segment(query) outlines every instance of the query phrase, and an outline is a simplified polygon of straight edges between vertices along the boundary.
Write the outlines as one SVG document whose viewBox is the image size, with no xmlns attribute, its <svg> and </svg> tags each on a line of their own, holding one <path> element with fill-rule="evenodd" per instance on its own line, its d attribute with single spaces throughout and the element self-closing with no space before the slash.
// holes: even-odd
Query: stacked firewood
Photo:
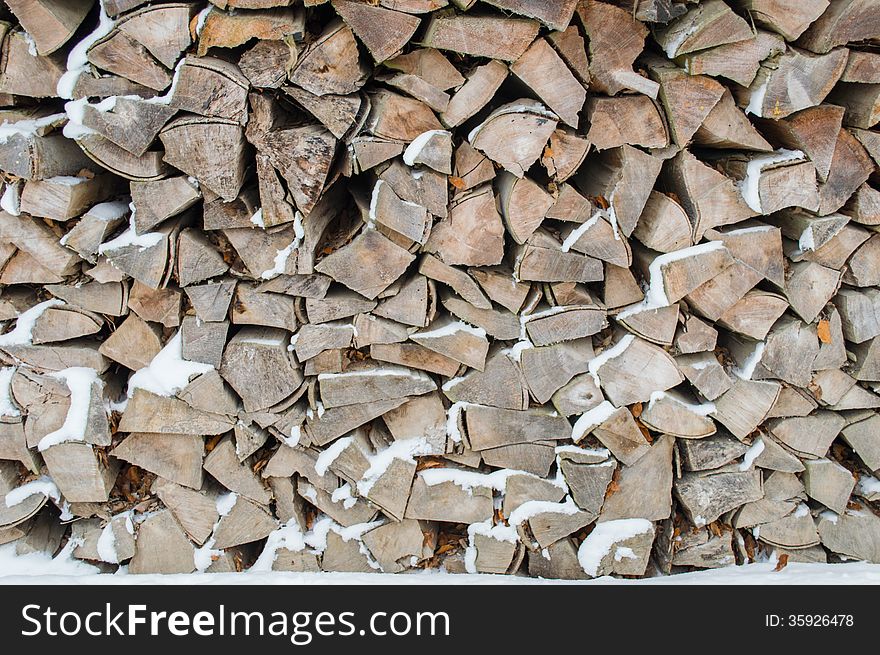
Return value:
<svg viewBox="0 0 880 655">
<path fill-rule="evenodd" d="M 0 205 L 0 543 L 136 573 L 244 571 L 464 571 L 564 578 L 653 575 L 777 558 L 807 562 L 880 559 L 880 191 L 880 0 L 224 0 L 173 2 L 134 0 L 6 0 L 0 15 L 0 166 L 4 183 Z"/>
</svg>

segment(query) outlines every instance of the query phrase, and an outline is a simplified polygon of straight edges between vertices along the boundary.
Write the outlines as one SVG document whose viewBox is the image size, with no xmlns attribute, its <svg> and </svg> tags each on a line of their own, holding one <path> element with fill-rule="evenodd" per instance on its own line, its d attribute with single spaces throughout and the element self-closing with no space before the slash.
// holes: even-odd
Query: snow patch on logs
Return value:
<svg viewBox="0 0 880 655">
<path fill-rule="evenodd" d="M 97 385 L 103 389 L 103 382 L 94 369 L 82 367 L 71 367 L 55 373 L 51 373 L 50 376 L 64 381 L 70 392 L 70 405 L 63 424 L 60 428 L 45 435 L 38 443 L 38 450 L 42 452 L 55 445 L 68 442 L 85 442 L 92 396 L 92 386 Z"/>
</svg>

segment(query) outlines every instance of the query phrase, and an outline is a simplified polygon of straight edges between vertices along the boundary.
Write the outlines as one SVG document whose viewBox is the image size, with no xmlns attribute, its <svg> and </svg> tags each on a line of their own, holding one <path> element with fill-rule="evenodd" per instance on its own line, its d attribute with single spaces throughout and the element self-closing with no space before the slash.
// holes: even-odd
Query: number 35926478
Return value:
<svg viewBox="0 0 880 655">
<path fill-rule="evenodd" d="M 853 615 L 847 614 L 791 614 L 787 615 L 767 614 L 765 617 L 765 627 L 850 627 L 854 626 L 854 619 Z"/>
</svg>

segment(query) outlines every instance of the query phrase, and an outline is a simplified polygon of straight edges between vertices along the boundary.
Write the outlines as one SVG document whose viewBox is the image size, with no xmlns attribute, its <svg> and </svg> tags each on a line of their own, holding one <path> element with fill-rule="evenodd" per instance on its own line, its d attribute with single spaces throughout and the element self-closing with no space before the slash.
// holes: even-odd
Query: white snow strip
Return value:
<svg viewBox="0 0 880 655">
<path fill-rule="evenodd" d="M 121 201 L 112 201 L 98 204 L 90 208 L 85 215 L 92 217 L 105 222 L 109 222 L 123 218 L 130 210 L 130 203 Z"/>
<path fill-rule="evenodd" d="M 416 379 L 421 379 L 429 377 L 425 373 L 405 367 L 404 366 L 388 366 L 356 370 L 337 373 L 322 373 L 317 376 L 319 381 L 341 378 L 354 377 L 408 377 Z"/>
<path fill-rule="evenodd" d="M 87 428 L 91 402 L 92 386 L 97 385 L 103 389 L 103 382 L 94 369 L 83 367 L 72 367 L 60 371 L 48 374 L 52 377 L 63 380 L 70 391 L 70 405 L 63 424 L 60 428 L 44 436 L 38 443 L 38 450 L 42 452 L 55 445 L 67 442 L 84 442 Z"/>
<path fill-rule="evenodd" d="M 538 477 L 533 474 L 513 469 L 502 469 L 488 473 L 482 473 L 474 471 L 470 471 L 454 468 L 445 467 L 422 470 L 418 474 L 429 487 L 450 482 L 471 493 L 474 488 L 486 488 L 494 490 L 504 494 L 508 478 L 514 475 L 528 475 L 532 477 Z"/>
<path fill-rule="evenodd" d="M 99 16 L 99 24 L 96 29 L 73 47 L 68 55 L 66 71 L 60 78 L 55 92 L 60 98 L 73 99 L 75 86 L 81 74 L 89 69 L 88 51 L 94 44 L 109 34 L 115 26 L 115 21 L 109 17 L 105 9 L 104 0 L 99 0 L 100 11 Z"/>
<path fill-rule="evenodd" d="M 459 376 L 450 379 L 444 383 L 441 387 L 442 391 L 447 392 L 466 379 L 466 376 Z"/>
<path fill-rule="evenodd" d="M 36 57 L 38 56 L 38 51 L 36 43 L 32 36 L 27 32 L 25 31 L 21 33 L 23 37 L 28 46 L 28 52 L 31 56 Z"/>
<path fill-rule="evenodd" d="M 327 472 L 329 468 L 332 464 L 339 456 L 355 439 L 351 436 L 339 438 L 321 452 L 316 461 L 315 468 L 317 475 L 323 477 Z"/>
<path fill-rule="evenodd" d="M 262 272 L 261 278 L 266 280 L 271 279 L 285 273 L 288 260 L 293 251 L 298 249 L 305 235 L 302 223 L 302 217 L 301 213 L 297 211 L 293 225 L 295 236 L 292 242 L 284 248 L 276 251 L 276 255 L 274 259 L 274 268 Z"/>
<path fill-rule="evenodd" d="M 369 463 L 369 467 L 357 484 L 358 495 L 368 496 L 372 488 L 396 458 L 406 462 L 415 463 L 414 456 L 431 454 L 431 447 L 424 437 L 417 438 L 395 441 L 387 448 L 367 458 Z"/>
<path fill-rule="evenodd" d="M 214 7 L 209 6 L 202 10 L 201 10 L 197 16 L 195 29 L 195 33 L 197 38 L 199 37 L 204 27 L 208 17 Z"/>
<path fill-rule="evenodd" d="M 149 365 L 136 371 L 128 381 L 128 398 L 132 397 L 136 389 L 140 388 L 160 396 L 172 396 L 190 382 L 191 378 L 215 369 L 211 364 L 184 360 L 182 356 L 182 336 L 179 330 L 152 360 Z"/>
<path fill-rule="evenodd" d="M 378 179 L 372 191 L 367 224 L 368 227 L 374 227 L 377 219 L 377 213 L 380 190 L 385 181 Z"/>
<path fill-rule="evenodd" d="M 569 495 L 564 501 L 559 503 L 555 502 L 534 500 L 527 501 L 519 506 L 512 512 L 508 518 L 509 525 L 513 526 L 518 525 L 538 515 L 548 513 L 568 515 L 573 515 L 581 511 Z"/>
<path fill-rule="evenodd" d="M 669 59 L 674 59 L 677 55 L 680 48 L 689 37 L 696 32 L 699 26 L 698 24 L 694 23 L 687 30 L 683 30 L 677 33 L 673 39 L 665 46 L 664 51 Z"/>
<path fill-rule="evenodd" d="M 644 519 L 623 519 L 599 523 L 581 544 L 578 551 L 578 561 L 585 572 L 592 577 L 597 576 L 602 560 L 610 553 L 617 543 L 624 541 L 641 534 L 654 532 L 654 527 L 652 523 Z"/>
<path fill-rule="evenodd" d="M 0 127 L 0 144 L 6 144 L 9 138 L 16 135 L 27 137 L 35 136 L 40 130 L 60 121 L 66 117 L 64 113 L 59 113 L 36 119 L 27 119 L 11 123 L 5 120 Z"/>
<path fill-rule="evenodd" d="M 0 347 L 4 347 L 31 344 L 32 340 L 32 332 L 36 322 L 45 311 L 51 307 L 64 305 L 63 301 L 56 299 L 51 299 L 40 303 L 21 313 L 17 318 L 15 328 L 10 332 L 0 335 Z"/>
<path fill-rule="evenodd" d="M 798 245 L 799 249 L 803 252 L 815 250 L 815 243 L 814 234 L 812 226 L 808 226 L 801 234 L 799 238 Z"/>
<path fill-rule="evenodd" d="M 474 327 L 461 321 L 455 321 L 437 329 L 417 332 L 411 335 L 410 338 L 417 337 L 428 339 L 452 336 L 460 332 L 465 332 L 482 338 L 486 338 L 486 332 L 483 328 Z"/>
<path fill-rule="evenodd" d="M 610 418 L 619 408 L 615 407 L 610 401 L 605 400 L 600 404 L 584 413 L 578 418 L 573 427 L 571 436 L 572 440 L 577 443 L 590 433 L 594 429 Z"/>
<path fill-rule="evenodd" d="M 344 509 L 349 509 L 355 505 L 357 501 L 356 497 L 352 495 L 352 489 L 350 484 L 346 482 L 346 483 L 334 490 L 331 496 L 331 501 L 334 503 L 342 502 Z"/>
<path fill-rule="evenodd" d="M 649 410 L 657 402 L 663 399 L 667 399 L 676 403 L 684 407 L 690 412 L 699 416 L 708 416 L 716 412 L 716 407 L 714 403 L 708 402 L 700 404 L 691 403 L 686 400 L 679 394 L 675 392 L 655 391 L 651 393 L 648 406 Z"/>
<path fill-rule="evenodd" d="M 57 486 L 51 478 L 47 476 L 43 476 L 16 488 L 7 493 L 5 497 L 5 503 L 6 507 L 13 507 L 23 502 L 32 495 L 41 494 L 57 503 L 61 503 L 61 495 Z"/>
<path fill-rule="evenodd" d="M 289 436 L 284 436 L 282 439 L 285 444 L 291 447 L 294 447 L 298 445 L 301 439 L 302 433 L 301 435 L 302 425 L 295 425 L 291 427 Z"/>
<path fill-rule="evenodd" d="M 755 348 L 743 364 L 742 367 L 736 367 L 731 370 L 738 377 L 745 380 L 751 380 L 753 374 L 762 357 L 766 344 L 762 340 L 761 342 L 757 342 Z"/>
<path fill-rule="evenodd" d="M 113 523 L 111 519 L 103 528 L 97 542 L 97 552 L 101 561 L 109 563 L 118 563 L 118 554 L 116 548 L 116 539 L 113 527 Z"/>
<path fill-rule="evenodd" d="M 802 518 L 810 515 L 810 510 L 808 506 L 804 503 L 800 503 L 793 514 L 795 518 Z"/>
<path fill-rule="evenodd" d="M 521 359 L 523 351 L 534 348 L 534 346 L 528 339 L 522 340 L 513 345 L 511 348 L 504 351 L 507 356 L 512 360 L 519 363 Z"/>
<path fill-rule="evenodd" d="M 493 525 L 491 520 L 487 521 L 468 525 L 468 545 L 465 552 L 464 559 L 465 567 L 467 572 L 472 574 L 477 573 L 476 561 L 478 554 L 475 543 L 475 536 L 479 535 L 496 540 L 515 544 L 518 540 L 518 536 L 514 526 L 501 524 Z"/>
<path fill-rule="evenodd" d="M 207 570 L 216 558 L 222 555 L 222 550 L 212 548 L 216 542 L 215 534 L 221 519 L 231 511 L 237 502 L 238 495 L 233 492 L 218 495 L 215 501 L 215 506 L 219 516 L 212 529 L 212 533 L 209 539 L 200 547 L 194 550 L 194 565 L 198 572 L 203 572 Z"/>
<path fill-rule="evenodd" d="M 556 114 L 546 108 L 541 103 L 535 102 L 527 104 L 521 104 L 511 103 L 498 108 L 494 111 L 481 123 L 470 132 L 467 137 L 467 141 L 473 145 L 475 139 L 484 127 L 497 117 L 513 113 L 527 113 L 557 121 L 560 119 Z"/>
<path fill-rule="evenodd" d="M 748 105 L 745 110 L 745 114 L 751 114 L 757 117 L 763 117 L 763 106 L 766 95 L 769 80 L 765 80 L 758 88 L 751 92 Z"/>
<path fill-rule="evenodd" d="M 739 566 L 734 565 L 667 576 L 636 579 L 605 577 L 589 580 L 548 580 L 523 576 L 454 574 L 439 570 L 427 570 L 407 575 L 367 573 L 300 573 L 251 569 L 246 573 L 147 574 L 126 576 L 103 574 L 94 566 L 71 556 L 77 545 L 76 540 L 72 540 L 54 558 L 40 551 L 17 556 L 15 543 L 0 545 L 0 585 L 82 585 L 105 586 L 132 585 L 214 585 L 218 584 L 274 586 L 279 585 L 368 585 L 372 586 L 401 585 L 424 591 L 426 585 L 448 585 L 463 588 L 486 585 L 545 587 L 549 584 L 560 586 L 592 587 L 608 585 L 636 587 L 662 585 L 749 585 L 759 587 L 799 584 L 832 585 L 848 584 L 855 585 L 880 584 L 880 565 L 861 562 L 837 563 L 789 563 L 782 571 L 774 571 L 775 564 L 769 561 Z M 317 540 L 313 534 L 316 528 L 332 523 L 329 518 L 319 520 L 306 538 L 309 546 Z"/>
<path fill-rule="evenodd" d="M 263 215 L 262 208 L 260 208 L 250 217 L 250 222 L 259 227 L 265 229 L 265 224 L 263 219 Z"/>
<path fill-rule="evenodd" d="M 743 460 L 738 467 L 740 471 L 748 471 L 753 466 L 754 462 L 761 454 L 765 449 L 765 445 L 763 439 L 758 437 L 746 452 L 743 457 Z"/>
<path fill-rule="evenodd" d="M 277 557 L 277 551 L 283 548 L 294 551 L 303 551 L 306 547 L 305 536 L 294 519 L 288 524 L 281 527 L 269 534 L 263 550 L 249 572 L 267 572 L 272 570 L 272 566 Z"/>
<path fill-rule="evenodd" d="M 128 229 L 115 238 L 102 244 L 98 248 L 99 254 L 103 254 L 131 246 L 138 247 L 141 252 L 155 246 L 161 242 L 165 235 L 160 232 L 150 232 L 140 235 L 138 235 L 135 225 L 135 217 L 136 211 L 133 203 L 129 205 L 131 212 Z"/>
<path fill-rule="evenodd" d="M 634 335 L 629 334 L 624 336 L 613 346 L 601 352 L 588 363 L 588 372 L 593 379 L 597 387 L 601 386 L 599 375 L 599 369 L 609 361 L 623 354 L 635 339 Z"/>
<path fill-rule="evenodd" d="M 6 183 L 3 194 L 0 198 L 0 209 L 13 216 L 19 216 L 21 212 L 20 205 L 20 193 L 18 184 Z"/>
<path fill-rule="evenodd" d="M 565 453 L 569 453 L 592 456 L 604 458 L 608 458 L 611 452 L 604 448 L 592 449 L 579 447 L 579 446 L 568 444 L 566 445 L 558 446 L 554 449 L 556 454 Z"/>
<path fill-rule="evenodd" d="M 18 417 L 22 414 L 13 401 L 11 391 L 11 383 L 17 367 L 4 367 L 0 369 L 0 416 Z"/>
<path fill-rule="evenodd" d="M 859 480 L 858 487 L 858 492 L 865 496 L 870 496 L 876 494 L 880 494 L 880 480 L 870 475 L 862 475 Z"/>
<path fill-rule="evenodd" d="M 759 213 L 763 213 L 760 195 L 760 179 L 763 169 L 769 166 L 780 163 L 803 160 L 805 157 L 803 151 L 781 149 L 772 154 L 756 156 L 749 160 L 746 171 L 746 175 L 739 185 L 742 196 L 751 209 Z"/>
<path fill-rule="evenodd" d="M 601 213 L 596 212 L 591 218 L 579 226 L 570 233 L 563 242 L 561 248 L 561 252 L 569 252 L 571 248 L 581 237 L 586 232 L 598 222 L 601 218 Z"/>
<path fill-rule="evenodd" d="M 447 436 L 451 439 L 453 443 L 461 443 L 463 439 L 458 423 L 461 412 L 472 404 L 461 400 L 452 404 L 446 412 L 447 417 L 446 426 L 446 430 Z"/>
<path fill-rule="evenodd" d="M 403 154 L 403 160 L 406 165 L 411 167 L 415 165 L 415 161 L 419 156 L 427 145 L 431 138 L 437 135 L 449 134 L 446 130 L 429 130 L 419 135 L 408 145 Z"/>
</svg>

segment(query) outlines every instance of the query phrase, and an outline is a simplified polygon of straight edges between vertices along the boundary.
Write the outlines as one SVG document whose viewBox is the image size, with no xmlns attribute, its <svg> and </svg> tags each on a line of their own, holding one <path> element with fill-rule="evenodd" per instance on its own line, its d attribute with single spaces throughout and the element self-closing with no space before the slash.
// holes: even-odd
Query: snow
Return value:
<svg viewBox="0 0 880 655">
<path fill-rule="evenodd" d="M 22 414 L 13 401 L 11 391 L 11 384 L 16 368 L 14 367 L 2 367 L 0 370 L 0 417 L 17 417 Z"/>
<path fill-rule="evenodd" d="M 449 391 L 457 385 L 466 379 L 466 376 L 460 376 L 451 378 L 444 383 L 440 388 L 445 392 Z"/>
<path fill-rule="evenodd" d="M 63 424 L 60 428 L 44 436 L 38 443 L 38 450 L 42 452 L 55 445 L 67 442 L 84 442 L 91 404 L 92 386 L 97 385 L 103 389 L 103 382 L 94 369 L 83 367 L 73 367 L 49 374 L 51 377 L 63 380 L 70 391 L 70 405 Z"/>
<path fill-rule="evenodd" d="M 725 249 L 723 241 L 710 241 L 660 255 L 653 260 L 649 266 L 649 281 L 644 300 L 627 307 L 616 316 L 620 320 L 632 315 L 669 306 L 671 304 L 666 294 L 662 271 L 663 267 L 674 262 L 691 257 L 698 256 L 716 250 Z"/>
<path fill-rule="evenodd" d="M 14 346 L 31 344 L 32 340 L 32 332 L 37 320 L 48 309 L 55 306 L 64 305 L 63 301 L 56 299 L 51 299 L 40 303 L 21 313 L 17 318 L 15 328 L 10 332 L 0 335 L 0 347 Z"/>
<path fill-rule="evenodd" d="M 488 473 L 484 473 L 448 467 L 440 467 L 423 470 L 418 473 L 427 486 L 431 486 L 451 482 L 466 491 L 472 492 L 474 488 L 488 488 L 504 494 L 508 478 L 515 475 L 526 475 L 538 478 L 533 474 L 513 469 L 501 469 Z"/>
<path fill-rule="evenodd" d="M 546 108 L 539 102 L 534 101 L 527 104 L 510 103 L 500 107 L 494 111 L 481 123 L 474 128 L 467 136 L 467 141 L 473 145 L 475 139 L 484 127 L 497 117 L 514 113 L 527 113 L 557 121 L 560 119 L 556 114 Z"/>
<path fill-rule="evenodd" d="M 64 113 L 59 113 L 36 119 L 28 119 L 11 123 L 4 121 L 0 127 L 0 144 L 6 144 L 9 138 L 13 136 L 20 135 L 26 137 L 31 137 L 36 135 L 38 131 L 64 119 L 66 117 Z"/>
<path fill-rule="evenodd" d="M 56 90 L 57 96 L 67 99 L 73 99 L 76 83 L 82 73 L 86 72 L 89 67 L 87 55 L 90 48 L 97 42 L 109 34 L 115 25 L 115 21 L 109 17 L 105 9 L 104 0 L 99 1 L 100 10 L 98 27 L 90 34 L 72 48 L 68 56 L 66 70 L 59 80 Z"/>
<path fill-rule="evenodd" d="M 302 433 L 302 425 L 295 425 L 291 427 L 289 436 L 284 436 L 282 439 L 285 444 L 291 447 L 294 447 L 298 445 L 301 439 Z"/>
<path fill-rule="evenodd" d="M 339 438 L 321 452 L 316 461 L 315 468 L 317 475 L 323 477 L 331 465 L 339 456 L 353 441 L 353 436 Z"/>
<path fill-rule="evenodd" d="M 140 235 L 137 232 L 135 225 L 135 217 L 136 211 L 133 203 L 129 205 L 131 212 L 128 229 L 115 238 L 98 246 L 98 253 L 102 254 L 127 247 L 133 246 L 138 248 L 142 251 L 155 246 L 161 242 L 165 236 L 162 232 L 150 232 Z"/>
<path fill-rule="evenodd" d="M 420 380 L 429 377 L 425 373 L 404 367 L 403 366 L 391 366 L 369 368 L 338 373 L 322 373 L 317 376 L 319 381 L 341 378 L 352 377 L 393 377 L 402 376 Z"/>
<path fill-rule="evenodd" d="M 595 577 L 598 573 L 602 560 L 610 553 L 617 543 L 645 533 L 653 533 L 654 529 L 653 523 L 645 519 L 621 519 L 599 523 L 581 544 L 578 550 L 578 561 L 585 572 L 589 575 Z"/>
<path fill-rule="evenodd" d="M 598 222 L 601 218 L 601 213 L 596 212 L 591 218 L 579 226 L 569 234 L 563 242 L 561 248 L 561 252 L 568 252 L 575 243 L 579 240 L 581 236 Z"/>
<path fill-rule="evenodd" d="M 738 377 L 745 380 L 750 380 L 756 367 L 761 360 L 765 347 L 766 343 L 762 341 L 756 343 L 755 349 L 753 351 L 746 360 L 741 367 L 736 367 L 731 370 Z"/>
<path fill-rule="evenodd" d="M 187 385 L 192 377 L 200 375 L 214 369 L 211 364 L 184 360 L 182 356 L 182 336 L 179 330 L 152 360 L 149 365 L 136 371 L 128 381 L 128 398 L 132 397 L 136 389 L 140 388 L 160 396 L 172 396 Z"/>
<path fill-rule="evenodd" d="M 72 187 L 86 182 L 91 178 L 76 176 L 57 176 L 43 180 L 46 183 Z"/>
<path fill-rule="evenodd" d="M 757 117 L 762 117 L 763 106 L 766 95 L 769 80 L 765 80 L 758 88 L 751 92 L 748 105 L 745 110 L 745 114 L 751 114 Z"/>
<path fill-rule="evenodd" d="M 678 32 L 672 40 L 665 46 L 664 51 L 669 59 L 674 59 L 677 55 L 680 48 L 687 39 L 696 32 L 699 27 L 698 23 L 694 23 L 686 30 Z"/>
<path fill-rule="evenodd" d="M 238 495 L 233 492 L 230 492 L 218 495 L 215 501 L 215 507 L 219 516 L 212 529 L 211 537 L 200 547 L 194 550 L 194 564 L 197 571 L 202 572 L 208 569 L 213 562 L 215 557 L 222 555 L 222 550 L 212 548 L 216 541 L 215 534 L 221 519 L 229 514 L 237 502 Z"/>
<path fill-rule="evenodd" d="M 865 496 L 876 494 L 880 494 L 880 480 L 872 476 L 864 475 L 860 478 L 857 489 L 859 493 Z"/>
<path fill-rule="evenodd" d="M 467 586 L 500 585 L 553 586 L 618 585 L 630 586 L 679 585 L 752 585 L 757 586 L 780 585 L 880 585 L 880 565 L 857 562 L 828 564 L 791 562 L 780 571 L 775 571 L 775 562 L 766 562 L 643 579 L 626 579 L 607 576 L 590 580 L 551 580 L 521 576 L 478 574 L 452 574 L 436 570 L 427 570 L 407 575 L 371 573 L 299 573 L 270 571 L 271 565 L 253 566 L 249 573 L 217 573 L 118 575 L 100 574 L 97 567 L 72 558 L 72 553 L 77 544 L 72 541 L 54 558 L 40 552 L 16 555 L 14 542 L 0 546 L 0 584 L 5 585 L 180 585 L 259 585 L 264 586 L 317 585 L 369 585 L 373 586 L 400 585 L 406 586 L 443 585 Z M 332 521 L 323 518 L 314 525 L 313 534 L 319 526 L 329 531 Z M 290 529 L 284 548 L 295 544 L 295 529 Z M 316 542 L 315 535 L 305 535 L 306 545 Z"/>
<path fill-rule="evenodd" d="M 801 252 L 812 251 L 815 249 L 815 240 L 812 226 L 808 226 L 801 234 L 799 238 L 798 246 Z"/>
<path fill-rule="evenodd" d="M 32 36 L 26 31 L 22 33 L 23 37 L 28 46 L 28 53 L 34 57 L 38 56 L 38 51 L 36 43 Z"/>
<path fill-rule="evenodd" d="M 600 387 L 599 369 L 609 361 L 623 354 L 635 339 L 634 335 L 628 334 L 623 337 L 613 346 L 601 352 L 588 363 L 588 372 L 593 379 L 597 387 Z"/>
<path fill-rule="evenodd" d="M 334 490 L 331 496 L 331 501 L 334 503 L 342 502 L 344 509 L 349 509 L 355 505 L 357 501 L 356 497 L 352 495 L 352 489 L 350 484 L 346 482 L 346 483 Z"/>
<path fill-rule="evenodd" d="M 555 502 L 535 500 L 526 501 L 513 510 L 508 518 L 508 523 L 512 526 L 521 524 L 540 514 L 550 513 L 568 515 L 574 515 L 581 511 L 581 510 L 568 495 L 564 501 L 559 503 Z"/>
<path fill-rule="evenodd" d="M 31 496 L 39 494 L 51 499 L 57 503 L 61 503 L 61 495 L 57 486 L 51 478 L 47 476 L 43 476 L 37 479 L 20 486 L 8 492 L 5 497 L 5 503 L 6 507 L 13 507 L 24 501 Z"/>
<path fill-rule="evenodd" d="M 357 484 L 357 491 L 362 496 L 367 496 L 375 484 L 382 476 L 395 459 L 415 464 L 414 456 L 430 454 L 432 449 L 424 437 L 411 439 L 399 440 L 394 442 L 387 448 L 367 458 L 369 463 L 369 467 Z"/>
<path fill-rule="evenodd" d="M 568 445 L 557 446 L 554 451 L 557 455 L 561 453 L 569 453 L 592 456 L 603 458 L 608 458 L 610 455 L 610 451 L 604 448 L 592 449 L 579 447 L 579 446 L 567 444 Z"/>
<path fill-rule="evenodd" d="M 116 549 L 116 539 L 112 521 L 109 521 L 102 530 L 97 543 L 97 552 L 101 560 L 108 563 L 118 563 L 118 555 Z"/>
<path fill-rule="evenodd" d="M 448 437 L 455 443 L 462 443 L 462 436 L 458 424 L 459 417 L 462 411 L 472 404 L 463 401 L 459 401 L 452 404 L 446 412 L 447 417 L 446 426 L 446 432 Z"/>
<path fill-rule="evenodd" d="M 765 445 L 763 439 L 758 437 L 746 452 L 743 457 L 743 461 L 739 466 L 739 471 L 748 471 L 752 466 L 755 461 L 765 449 Z"/>
<path fill-rule="evenodd" d="M 262 208 L 259 208 L 253 215 L 250 219 L 250 222 L 259 227 L 265 229 L 265 224 L 263 219 L 263 215 Z"/>
<path fill-rule="evenodd" d="M 378 179 L 372 191 L 368 219 L 367 227 L 374 227 L 377 219 L 377 213 L 380 190 L 385 181 Z"/>
<path fill-rule="evenodd" d="M 797 161 L 805 159 L 804 152 L 797 150 L 778 149 L 775 153 L 753 157 L 748 163 L 745 177 L 740 183 L 740 191 L 748 206 L 754 211 L 763 213 L 760 195 L 760 179 L 763 169 L 771 165 L 792 161 Z"/>
<path fill-rule="evenodd" d="M 408 145 L 403 154 L 404 163 L 408 166 L 414 166 L 416 160 L 433 137 L 439 135 L 450 134 L 444 130 L 429 130 L 419 135 Z"/>
<path fill-rule="evenodd" d="M 289 257 L 300 245 L 305 235 L 302 223 L 302 217 L 301 213 L 297 211 L 293 225 L 295 237 L 285 248 L 276 251 L 273 268 L 262 272 L 261 278 L 266 280 L 271 279 L 285 273 Z M 262 214 L 260 219 L 262 222 Z"/>
<path fill-rule="evenodd" d="M 581 440 L 595 428 L 603 423 L 611 417 L 618 409 L 609 401 L 605 400 L 597 406 L 584 413 L 578 418 L 573 427 L 571 437 L 572 441 L 577 442 Z"/>
<path fill-rule="evenodd" d="M 662 399 L 667 399 L 676 403 L 684 407 L 689 411 L 699 416 L 708 416 L 716 412 L 716 407 L 714 403 L 709 402 L 698 404 L 689 403 L 680 394 L 673 392 L 659 391 L 655 391 L 651 393 L 648 406 L 648 410 L 657 402 Z"/>
<path fill-rule="evenodd" d="M 306 547 L 305 537 L 295 520 L 290 523 L 279 528 L 268 535 L 266 543 L 260 555 L 249 571 L 260 572 L 268 572 L 272 570 L 272 566 L 277 556 L 277 551 L 282 548 L 294 551 L 303 551 Z"/>
<path fill-rule="evenodd" d="M 4 190 L 2 197 L 0 197 L 0 209 L 13 216 L 19 216 L 21 212 L 20 207 L 20 194 L 18 185 L 7 183 Z"/>
<path fill-rule="evenodd" d="M 518 540 L 518 536 L 515 528 L 511 526 L 500 524 L 496 525 L 492 525 L 491 520 L 483 522 L 468 525 L 468 545 L 465 552 L 464 561 L 466 571 L 470 574 L 477 574 L 476 561 L 478 553 L 475 544 L 475 536 L 480 535 L 497 540 L 515 544 Z"/>
<path fill-rule="evenodd" d="M 506 353 L 513 361 L 520 362 L 523 351 L 534 348 L 534 345 L 528 340 L 521 340 L 512 346 Z"/>
<path fill-rule="evenodd" d="M 92 217 L 105 222 L 121 219 L 130 211 L 130 203 L 119 201 L 112 201 L 98 204 L 90 208 L 85 215 Z"/>
<path fill-rule="evenodd" d="M 452 336 L 460 332 L 465 332 L 480 337 L 485 338 L 486 334 L 485 330 L 481 328 L 475 327 L 461 321 L 452 322 L 442 327 L 433 330 L 417 332 L 409 338 L 418 337 L 428 339 Z"/>
<path fill-rule="evenodd" d="M 810 515 L 810 510 L 808 506 L 804 503 L 800 503 L 796 509 L 793 515 L 797 518 L 802 518 Z"/>
<path fill-rule="evenodd" d="M 208 17 L 213 8 L 211 5 L 200 11 L 197 16 L 195 30 L 196 37 L 199 37 L 204 27 Z"/>
</svg>

